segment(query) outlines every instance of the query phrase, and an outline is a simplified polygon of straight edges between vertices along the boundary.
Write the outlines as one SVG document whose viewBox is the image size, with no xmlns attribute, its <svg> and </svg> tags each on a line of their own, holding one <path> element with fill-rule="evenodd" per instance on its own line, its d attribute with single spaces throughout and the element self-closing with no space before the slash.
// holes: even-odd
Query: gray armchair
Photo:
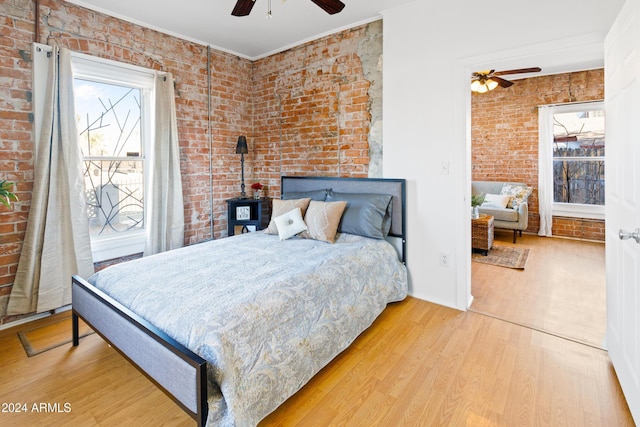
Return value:
<svg viewBox="0 0 640 427">
<path fill-rule="evenodd" d="M 523 230 L 526 230 L 528 226 L 528 209 L 527 194 L 521 202 L 515 208 L 510 204 L 505 208 L 496 208 L 479 206 L 479 213 L 494 216 L 494 228 L 506 229 L 513 230 L 513 243 L 516 243 L 516 237 L 518 232 L 521 237 Z M 512 187 L 521 187 L 524 189 L 531 189 L 524 183 L 501 182 L 485 181 L 472 181 L 472 195 L 479 194 L 501 194 L 504 185 L 508 184 Z"/>
</svg>

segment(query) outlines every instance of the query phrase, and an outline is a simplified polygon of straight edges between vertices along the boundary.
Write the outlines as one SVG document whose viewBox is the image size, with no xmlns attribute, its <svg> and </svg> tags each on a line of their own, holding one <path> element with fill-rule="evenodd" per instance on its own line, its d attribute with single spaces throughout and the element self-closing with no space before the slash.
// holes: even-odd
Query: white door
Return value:
<svg viewBox="0 0 640 427">
<path fill-rule="evenodd" d="M 631 235 L 640 225 L 640 0 L 627 0 L 605 40 L 605 99 L 606 121 L 606 248 L 607 310 L 607 344 L 613 365 L 636 424 L 640 426 L 640 235 L 637 242 Z M 619 235 L 620 231 L 626 232 L 626 239 L 622 241 Z"/>
</svg>

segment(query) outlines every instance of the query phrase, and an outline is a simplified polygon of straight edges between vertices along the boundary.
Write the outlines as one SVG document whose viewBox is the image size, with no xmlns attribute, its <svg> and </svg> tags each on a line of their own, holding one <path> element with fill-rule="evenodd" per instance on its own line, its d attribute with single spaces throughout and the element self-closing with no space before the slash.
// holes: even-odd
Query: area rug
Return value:
<svg viewBox="0 0 640 427">
<path fill-rule="evenodd" d="M 52 349 L 68 344 L 72 341 L 72 322 L 71 318 L 65 318 L 47 325 L 28 330 L 18 332 L 18 336 L 29 358 Z M 80 321 L 79 326 L 80 338 L 84 337 L 94 332 L 84 323 Z"/>
<path fill-rule="evenodd" d="M 492 247 L 487 256 L 481 254 L 475 253 L 472 254 L 472 261 L 487 264 L 516 269 L 524 270 L 528 257 L 530 249 L 526 248 L 502 245 L 498 242 L 494 242 Z"/>
</svg>

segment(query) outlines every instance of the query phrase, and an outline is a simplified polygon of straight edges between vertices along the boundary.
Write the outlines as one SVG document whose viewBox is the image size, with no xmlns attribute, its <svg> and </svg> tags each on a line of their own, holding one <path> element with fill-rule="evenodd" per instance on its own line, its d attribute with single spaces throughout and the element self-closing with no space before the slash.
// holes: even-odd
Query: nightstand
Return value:
<svg viewBox="0 0 640 427">
<path fill-rule="evenodd" d="M 228 236 L 233 236 L 236 232 L 243 233 L 265 229 L 269 224 L 271 212 L 271 198 L 266 198 L 254 199 L 240 197 L 226 200 L 228 207 Z"/>
</svg>

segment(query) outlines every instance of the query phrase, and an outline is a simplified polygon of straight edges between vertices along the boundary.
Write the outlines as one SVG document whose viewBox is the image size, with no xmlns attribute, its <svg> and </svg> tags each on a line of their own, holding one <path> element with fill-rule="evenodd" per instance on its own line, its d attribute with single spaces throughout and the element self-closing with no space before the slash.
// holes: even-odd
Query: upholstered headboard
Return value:
<svg viewBox="0 0 640 427">
<path fill-rule="evenodd" d="M 351 193 L 362 193 L 387 194 L 392 196 L 392 220 L 388 240 L 396 249 L 402 262 L 406 262 L 405 200 L 406 196 L 406 181 L 402 179 L 370 178 L 349 178 L 327 177 L 287 176 L 282 176 L 281 181 L 281 193 L 331 189 L 336 192 Z"/>
</svg>

